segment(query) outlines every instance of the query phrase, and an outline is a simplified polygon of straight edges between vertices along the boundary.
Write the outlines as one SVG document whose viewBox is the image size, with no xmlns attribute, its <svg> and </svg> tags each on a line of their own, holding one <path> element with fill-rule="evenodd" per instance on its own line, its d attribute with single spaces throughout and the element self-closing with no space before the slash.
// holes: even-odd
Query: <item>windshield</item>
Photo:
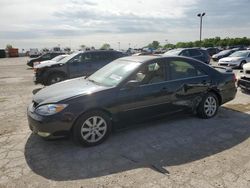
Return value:
<svg viewBox="0 0 250 188">
<path fill-rule="evenodd" d="M 61 60 L 67 56 L 64 55 L 59 55 L 55 57 L 51 60 L 54 61 L 56 61 L 57 62 Z"/>
<path fill-rule="evenodd" d="M 164 55 L 177 55 L 178 56 L 182 50 L 183 49 L 174 49 L 176 50 L 171 50 L 164 53 Z"/>
<path fill-rule="evenodd" d="M 75 56 L 81 52 L 76 52 L 58 61 L 61 63 L 66 63 Z"/>
<path fill-rule="evenodd" d="M 229 56 L 232 57 L 247 57 L 249 53 L 248 51 L 238 51 L 233 53 Z"/>
<path fill-rule="evenodd" d="M 131 61 L 121 60 L 123 59 L 118 59 L 108 64 L 102 68 L 100 69 L 89 77 L 88 80 L 96 83 L 102 85 L 110 87 L 116 86 L 129 76 L 138 66 L 139 68 L 140 63 Z"/>
<path fill-rule="evenodd" d="M 232 50 L 226 50 L 219 52 L 218 55 L 223 55 L 228 53 Z"/>
</svg>

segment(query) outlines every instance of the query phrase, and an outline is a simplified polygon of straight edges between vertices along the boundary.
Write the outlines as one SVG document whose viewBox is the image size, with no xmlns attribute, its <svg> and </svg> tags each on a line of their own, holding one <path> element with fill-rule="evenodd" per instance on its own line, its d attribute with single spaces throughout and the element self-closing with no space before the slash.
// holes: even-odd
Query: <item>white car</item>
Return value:
<svg viewBox="0 0 250 188">
<path fill-rule="evenodd" d="M 241 89 L 250 91 L 250 63 L 247 63 L 243 65 L 243 74 L 240 79 L 239 79 L 237 83 L 238 85 Z"/>
<path fill-rule="evenodd" d="M 68 56 L 70 55 L 64 54 L 63 55 L 59 55 L 50 60 L 43 61 L 39 62 L 34 62 L 34 63 L 33 67 L 36 68 L 38 68 L 36 67 L 40 64 L 46 65 L 44 64 L 53 65 L 55 63 L 59 62 L 59 61 Z"/>
<path fill-rule="evenodd" d="M 226 66 L 235 67 L 243 68 L 244 67 L 242 66 L 248 62 L 250 62 L 250 50 L 244 50 L 240 51 L 237 51 L 233 53 L 229 56 L 221 59 L 219 60 L 218 65 L 222 66 Z"/>
</svg>

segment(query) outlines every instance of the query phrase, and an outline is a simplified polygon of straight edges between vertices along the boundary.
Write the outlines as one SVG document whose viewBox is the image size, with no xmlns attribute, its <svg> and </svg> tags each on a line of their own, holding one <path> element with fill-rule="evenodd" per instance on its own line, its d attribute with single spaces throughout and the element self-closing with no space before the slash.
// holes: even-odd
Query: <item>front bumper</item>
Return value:
<svg viewBox="0 0 250 188">
<path fill-rule="evenodd" d="M 59 113 L 54 115 L 48 116 L 42 116 L 38 114 L 34 111 L 33 103 L 31 104 L 30 104 L 27 110 L 27 114 L 29 126 L 30 130 L 34 133 L 40 135 L 38 136 L 47 137 L 59 137 L 67 135 L 71 129 L 73 123 L 72 119 L 74 118 L 68 113 L 67 114 Z"/>
<path fill-rule="evenodd" d="M 45 85 L 45 81 L 42 74 L 37 72 L 35 74 L 34 72 L 33 81 L 35 84 L 41 84 Z"/>
<path fill-rule="evenodd" d="M 250 78 L 242 77 L 238 80 L 237 85 L 237 86 L 241 88 L 242 89 L 249 90 L 250 92 Z"/>
<path fill-rule="evenodd" d="M 222 62 L 224 61 L 220 62 L 219 60 L 218 64 L 219 66 L 223 66 L 234 67 L 239 67 L 240 66 L 240 62 Z"/>
</svg>

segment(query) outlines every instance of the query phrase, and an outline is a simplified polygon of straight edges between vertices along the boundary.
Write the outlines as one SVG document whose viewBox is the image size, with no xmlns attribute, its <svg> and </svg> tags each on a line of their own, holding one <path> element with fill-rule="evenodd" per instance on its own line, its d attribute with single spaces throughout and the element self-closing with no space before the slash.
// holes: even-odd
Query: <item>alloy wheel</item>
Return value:
<svg viewBox="0 0 250 188">
<path fill-rule="evenodd" d="M 204 110 L 206 114 L 208 117 L 212 117 L 216 112 L 217 108 L 217 103 L 215 98 L 211 96 L 209 96 L 205 101 L 204 106 Z"/>
<path fill-rule="evenodd" d="M 93 143 L 97 142 L 102 139 L 105 135 L 107 130 L 107 124 L 105 120 L 101 117 L 99 116 L 91 116 L 93 117 L 89 117 L 82 125 L 81 130 L 81 134 L 82 138 L 88 142 Z"/>
</svg>

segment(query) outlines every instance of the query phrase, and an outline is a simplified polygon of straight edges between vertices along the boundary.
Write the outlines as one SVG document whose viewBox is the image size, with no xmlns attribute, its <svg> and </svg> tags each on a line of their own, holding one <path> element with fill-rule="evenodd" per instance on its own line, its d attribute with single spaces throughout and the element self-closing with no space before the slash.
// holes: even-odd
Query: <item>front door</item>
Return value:
<svg viewBox="0 0 250 188">
<path fill-rule="evenodd" d="M 84 53 L 80 53 L 73 58 L 67 63 L 68 65 L 68 67 L 70 78 L 73 78 L 83 76 L 89 75 L 90 72 L 92 72 L 92 58 L 88 56 L 88 55 Z"/>
<path fill-rule="evenodd" d="M 132 88 L 126 88 L 126 85 L 121 89 L 118 95 L 118 101 L 120 101 L 119 108 L 119 113 L 118 118 L 124 121 L 128 120 L 132 121 L 136 121 L 149 118 L 153 116 L 161 115 L 162 113 L 166 113 L 172 110 L 169 106 L 170 100 L 169 96 L 171 95 L 168 90 L 166 79 L 166 74 L 165 63 L 159 60 L 155 60 L 150 62 L 144 66 L 139 69 L 129 80 L 135 80 L 139 82 L 138 87 Z"/>
</svg>

